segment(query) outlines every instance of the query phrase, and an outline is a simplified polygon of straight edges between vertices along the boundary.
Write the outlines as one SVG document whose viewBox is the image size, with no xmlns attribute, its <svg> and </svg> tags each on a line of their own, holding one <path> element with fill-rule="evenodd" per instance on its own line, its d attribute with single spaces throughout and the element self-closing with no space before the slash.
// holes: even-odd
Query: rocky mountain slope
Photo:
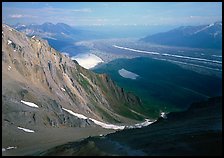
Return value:
<svg viewBox="0 0 224 158">
<path fill-rule="evenodd" d="M 182 26 L 178 28 L 169 31 L 148 36 L 140 40 L 142 41 L 167 45 L 178 46 L 190 47 L 203 48 L 222 49 L 222 22 L 217 22 L 210 24 L 206 25 L 194 26 Z"/>
<path fill-rule="evenodd" d="M 9 26 L 2 24 L 2 106 L 2 126 L 6 129 L 21 127 L 33 130 L 42 127 L 76 127 L 99 126 L 89 119 L 80 119 L 81 115 L 106 123 L 122 124 L 127 123 L 132 123 L 138 120 L 142 120 L 143 116 L 131 111 L 141 110 L 141 104 L 139 98 L 130 93 L 126 93 L 123 89 L 119 87 L 106 75 L 98 75 L 79 66 L 78 63 L 73 61 L 68 57 L 51 48 L 46 41 L 34 36 L 30 38 L 23 33 L 17 31 Z M 80 115 L 74 117 L 69 110 Z"/>
<path fill-rule="evenodd" d="M 130 129 L 117 132 L 101 137 L 91 137 L 79 142 L 73 142 L 58 146 L 42 153 L 38 153 L 37 155 L 43 155 L 47 156 L 58 155 L 89 156 L 87 155 L 106 156 L 110 155 L 134 156 L 200 156 L 217 156 L 222 154 L 222 97 L 214 97 L 202 102 L 193 103 L 187 111 L 181 112 L 169 113 L 165 119 L 161 118 L 150 126 L 139 129 Z"/>
</svg>

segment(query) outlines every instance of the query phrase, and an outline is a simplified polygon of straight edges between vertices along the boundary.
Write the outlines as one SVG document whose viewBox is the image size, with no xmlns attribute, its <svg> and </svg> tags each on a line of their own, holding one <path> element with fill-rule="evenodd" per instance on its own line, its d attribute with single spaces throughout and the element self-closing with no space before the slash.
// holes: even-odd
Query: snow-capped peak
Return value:
<svg viewBox="0 0 224 158">
<path fill-rule="evenodd" d="M 196 34 L 211 27 L 214 26 L 214 23 L 212 23 L 208 25 L 199 30 L 196 31 L 192 34 Z"/>
<path fill-rule="evenodd" d="M 208 27 L 210 27 L 214 25 L 214 23 L 211 24 L 210 23 Z"/>
</svg>

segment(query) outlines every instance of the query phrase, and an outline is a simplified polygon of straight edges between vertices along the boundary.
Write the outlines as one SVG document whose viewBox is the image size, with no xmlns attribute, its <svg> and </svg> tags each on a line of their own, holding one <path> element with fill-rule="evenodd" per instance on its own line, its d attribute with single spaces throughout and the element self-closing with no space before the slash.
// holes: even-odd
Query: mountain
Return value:
<svg viewBox="0 0 224 158">
<path fill-rule="evenodd" d="M 129 129 L 99 137 L 91 137 L 79 142 L 71 142 L 48 150 L 36 155 L 52 156 L 69 154 L 75 156 L 85 156 L 89 155 L 104 156 L 112 155 L 127 156 L 195 156 L 217 156 L 222 154 L 222 97 L 214 97 L 202 102 L 194 102 L 187 111 L 169 113 L 166 118 L 161 118 L 149 126 L 139 129 Z"/>
<path fill-rule="evenodd" d="M 20 149 L 21 145 L 17 139 L 24 138 L 24 133 L 19 132 L 22 130 L 29 132 L 35 131 L 35 137 L 39 136 L 41 129 L 44 131 L 54 128 L 61 129 L 72 127 L 97 127 L 98 129 L 104 126 L 101 122 L 109 124 L 114 124 L 119 125 L 137 122 L 145 117 L 137 113 L 142 111 L 140 99 L 132 94 L 126 92 L 115 84 L 107 75 L 103 74 L 99 75 L 83 68 L 77 62 L 62 54 L 50 47 L 47 41 L 37 37 L 29 37 L 22 33 L 2 23 L 2 115 L 3 145 L 18 145 Z"/>
<path fill-rule="evenodd" d="M 75 39 L 74 37 L 83 31 L 77 30 L 66 24 L 62 23 L 53 24 L 48 22 L 46 22 L 41 25 L 35 24 L 26 25 L 20 24 L 13 25 L 12 27 L 19 31 L 23 32 L 30 36 L 37 35 L 35 36 L 39 36 L 43 38 L 56 39 L 58 40 L 62 38 L 64 41 L 68 41 L 70 40 L 74 41 Z"/>
<path fill-rule="evenodd" d="M 178 28 L 171 30 L 170 31 L 156 34 L 147 36 L 144 38 L 139 41 L 141 41 L 148 42 L 165 45 L 177 46 L 192 47 L 201 48 L 222 49 L 222 22 L 216 22 L 208 25 L 192 26 L 182 26 Z"/>
<path fill-rule="evenodd" d="M 24 33 L 29 36 L 38 36 L 42 38 L 47 40 L 50 46 L 59 51 L 68 53 L 72 56 L 76 55 L 76 52 L 79 51 L 79 53 L 86 52 L 86 48 L 79 46 L 75 45 L 75 42 L 85 40 L 89 40 L 94 39 L 103 38 L 106 36 L 102 33 L 98 33 L 98 31 L 90 30 L 84 28 L 78 27 L 72 27 L 68 25 L 63 23 L 59 23 L 55 24 L 48 22 L 41 24 L 35 24 L 25 25 L 20 23 L 10 26 L 17 30 Z"/>
</svg>

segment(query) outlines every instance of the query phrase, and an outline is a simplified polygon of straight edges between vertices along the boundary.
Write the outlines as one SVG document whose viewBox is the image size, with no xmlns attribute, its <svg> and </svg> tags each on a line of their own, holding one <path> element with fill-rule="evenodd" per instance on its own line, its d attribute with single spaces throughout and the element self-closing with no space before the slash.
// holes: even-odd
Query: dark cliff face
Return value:
<svg viewBox="0 0 224 158">
<path fill-rule="evenodd" d="M 161 118 L 156 122 L 146 127 L 139 129 L 129 129 L 110 134 L 104 137 L 92 137 L 80 142 L 69 143 L 64 145 L 59 146 L 42 153 L 42 155 L 62 155 L 69 151 L 74 155 L 127 155 L 132 156 L 136 155 L 163 156 L 197 156 L 222 155 L 222 97 L 215 97 L 202 102 L 194 103 L 191 106 L 187 111 L 181 112 L 176 112 L 168 114 L 166 119 Z"/>
<path fill-rule="evenodd" d="M 106 75 L 98 75 L 79 66 L 77 62 L 72 61 L 69 57 L 61 54 L 49 46 L 46 41 L 34 36 L 32 37 L 28 37 L 23 33 L 19 32 L 4 24 L 2 26 L 2 71 L 3 78 L 2 97 L 3 101 L 2 110 L 3 117 L 2 119 L 3 125 L 13 124 L 18 126 L 28 122 L 28 126 L 53 126 L 57 127 L 66 126 L 83 127 L 91 125 L 91 126 L 95 126 L 92 121 L 79 119 L 62 110 L 65 108 L 100 121 L 111 123 L 119 123 L 132 122 L 132 119 L 143 119 L 134 113 L 129 118 L 120 111 L 124 110 L 125 111 L 134 107 L 141 108 L 139 99 L 135 96 L 125 92 L 120 88 Z M 33 108 L 21 103 L 21 100 L 34 103 L 40 107 L 38 108 Z"/>
</svg>

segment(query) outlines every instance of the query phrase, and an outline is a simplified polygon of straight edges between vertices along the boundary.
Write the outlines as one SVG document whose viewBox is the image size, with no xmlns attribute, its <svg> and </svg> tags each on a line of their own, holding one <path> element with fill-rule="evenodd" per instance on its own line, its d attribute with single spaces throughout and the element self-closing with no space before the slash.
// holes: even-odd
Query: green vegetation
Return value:
<svg viewBox="0 0 224 158">
<path fill-rule="evenodd" d="M 81 76 L 80 81 L 80 83 L 85 90 L 88 90 L 91 85 L 89 83 L 86 79 Z"/>
<path fill-rule="evenodd" d="M 172 111 L 178 111 L 186 109 L 192 102 L 205 100 L 209 97 L 220 95 L 222 92 L 222 79 L 212 76 L 204 75 L 188 70 L 182 68 L 174 64 L 165 61 L 161 61 L 153 59 L 141 57 L 140 58 L 128 59 L 118 59 L 111 62 L 107 64 L 101 66 L 94 70 L 94 72 L 99 73 L 106 73 L 115 81 L 118 86 L 123 87 L 127 91 L 133 92 L 136 95 L 140 97 L 143 103 L 143 107 L 145 108 L 144 113 L 150 114 L 150 116 L 158 116 L 161 111 L 171 112 Z M 118 70 L 122 69 L 122 68 L 135 73 L 140 76 L 135 80 L 124 78 L 118 74 Z"/>
</svg>

